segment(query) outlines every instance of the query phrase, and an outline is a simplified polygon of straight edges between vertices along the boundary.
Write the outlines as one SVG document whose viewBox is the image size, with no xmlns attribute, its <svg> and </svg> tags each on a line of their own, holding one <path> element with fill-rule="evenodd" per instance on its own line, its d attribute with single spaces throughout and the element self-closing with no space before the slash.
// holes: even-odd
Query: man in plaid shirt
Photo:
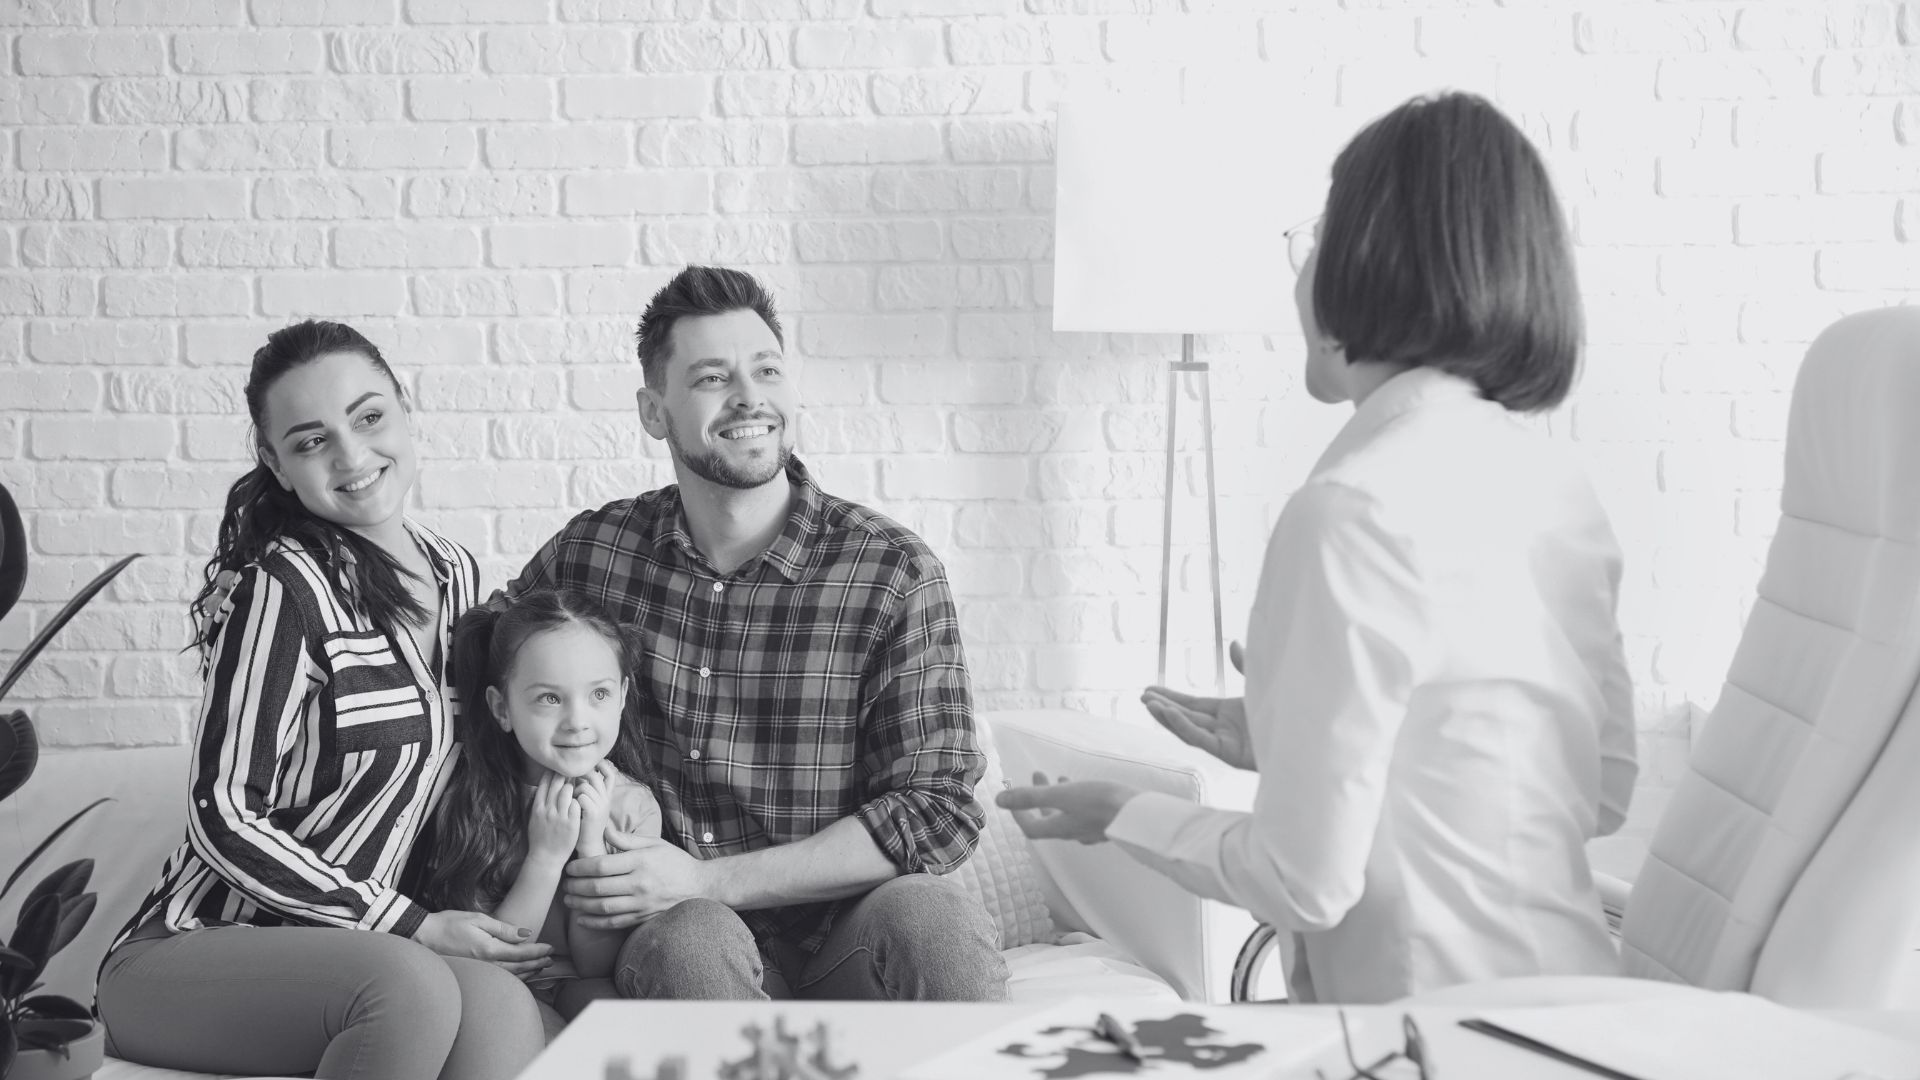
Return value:
<svg viewBox="0 0 1920 1080">
<path fill-rule="evenodd" d="M 640 639 L 633 691 L 668 839 L 630 838 L 618 852 L 569 865 L 565 901 L 587 927 L 631 930 L 615 968 L 615 988 L 626 998 L 1002 1000 L 1007 976 L 992 920 L 977 901 L 941 876 L 968 858 L 985 817 L 973 793 L 985 767 L 972 727 L 970 690 L 954 607 L 942 563 L 917 535 L 871 510 L 821 492 L 792 451 L 799 407 L 797 381 L 770 298 L 755 279 L 737 270 L 688 267 L 651 299 L 637 334 L 645 381 L 637 401 L 644 430 L 668 444 L 678 484 L 581 513 L 542 548 L 508 588 L 513 593 L 541 584 L 585 588 Z"/>
</svg>

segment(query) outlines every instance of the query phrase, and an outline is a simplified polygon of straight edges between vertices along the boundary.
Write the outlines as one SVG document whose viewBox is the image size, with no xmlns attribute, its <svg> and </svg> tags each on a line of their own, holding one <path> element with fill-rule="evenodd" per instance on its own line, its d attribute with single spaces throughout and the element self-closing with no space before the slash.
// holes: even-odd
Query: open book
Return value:
<svg viewBox="0 0 1920 1080">
<path fill-rule="evenodd" d="M 1331 1014 L 1312 1015 L 1279 1007 L 1214 1005 L 1153 1000 L 1099 1000 L 1083 998 L 1071 1000 L 995 1030 L 900 1073 L 900 1080 L 1067 1080 L 1110 1077 L 1199 1078 L 1238 1080 L 1266 1077 L 1313 1058 L 1339 1043 L 1338 1020 Z M 1112 1016 L 1133 1038 L 1140 1058 L 1131 1057 L 1102 1031 L 1101 1014 Z"/>
</svg>

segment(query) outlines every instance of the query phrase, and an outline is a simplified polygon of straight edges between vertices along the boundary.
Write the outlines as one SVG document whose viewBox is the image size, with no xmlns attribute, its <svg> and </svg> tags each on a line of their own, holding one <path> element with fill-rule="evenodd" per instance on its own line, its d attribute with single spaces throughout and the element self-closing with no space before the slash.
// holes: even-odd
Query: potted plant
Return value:
<svg viewBox="0 0 1920 1080">
<path fill-rule="evenodd" d="M 39 993 L 48 962 L 80 933 L 94 909 L 97 896 L 86 890 L 94 860 L 80 859 L 58 868 L 31 888 L 21 906 L 16 928 L 0 949 L 0 1078 L 7 1080 L 85 1080 L 103 1063 L 103 1037 L 93 1007 L 60 995 Z M 0 802 L 14 794 L 29 780 L 39 760 L 38 739 L 33 725 L 24 710 L 0 714 Z M 24 586 L 27 572 L 27 549 L 23 522 L 9 491 L 0 483 L 0 619 L 12 609 Z M 130 554 L 106 569 L 76 595 L 29 642 L 0 681 L 0 702 L 46 645 L 81 608 L 136 557 Z M 70 826 L 107 799 L 99 799 L 76 812 L 44 839 L 0 885 L 0 899 L 8 895 L 27 870 Z"/>
</svg>

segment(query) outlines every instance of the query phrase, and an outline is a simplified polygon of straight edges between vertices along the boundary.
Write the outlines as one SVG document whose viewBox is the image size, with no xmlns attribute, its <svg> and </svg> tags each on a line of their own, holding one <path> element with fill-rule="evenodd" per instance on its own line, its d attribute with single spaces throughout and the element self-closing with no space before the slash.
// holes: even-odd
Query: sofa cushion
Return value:
<svg viewBox="0 0 1920 1080">
<path fill-rule="evenodd" d="M 989 722 L 977 723 L 979 742 L 987 757 L 987 767 L 975 793 L 987 817 L 973 854 L 951 876 L 980 901 L 994 919 L 1000 931 L 1000 948 L 1008 949 L 1055 940 L 1056 934 L 1029 845 L 1010 811 L 995 805 L 994 796 L 1008 785 Z"/>
</svg>

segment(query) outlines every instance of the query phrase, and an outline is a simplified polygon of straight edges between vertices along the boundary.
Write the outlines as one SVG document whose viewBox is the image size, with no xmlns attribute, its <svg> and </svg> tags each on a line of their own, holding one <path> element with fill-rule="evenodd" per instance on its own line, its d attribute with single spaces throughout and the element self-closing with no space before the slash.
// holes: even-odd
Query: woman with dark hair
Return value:
<svg viewBox="0 0 1920 1080">
<path fill-rule="evenodd" d="M 231 487 L 203 587 L 193 604 L 205 686 L 190 763 L 187 837 L 102 963 L 97 998 L 112 1054 L 148 1065 L 197 1071 L 391 1080 L 506 1078 L 516 1075 L 544 1046 L 539 1008 L 519 977 L 543 968 L 548 946 L 526 943 L 531 934 L 475 912 L 426 910 L 406 867 L 457 760 L 448 649 L 450 627 L 476 600 L 476 564 L 465 549 L 404 517 L 416 470 L 408 398 L 377 348 L 347 325 L 312 321 L 280 329 L 254 355 L 245 391 L 258 464 Z"/>
<path fill-rule="evenodd" d="M 1251 813 L 1217 811 L 1099 781 L 1017 789 L 1000 795 L 1032 836 L 1113 842 L 1197 893 L 1230 901 L 1296 937 L 1290 980 L 1297 1001 L 1379 1002 L 1451 984 L 1515 975 L 1609 973 L 1617 967 L 1583 845 L 1622 824 L 1636 774 L 1631 694 L 1615 612 L 1622 558 L 1603 510 L 1575 461 L 1510 415 L 1553 407 L 1566 396 L 1579 362 L 1581 315 L 1564 221 L 1542 163 L 1522 134 L 1486 101 L 1451 93 L 1407 103 L 1363 130 L 1339 155 L 1318 237 L 1302 232 L 1294 249 L 1308 391 L 1321 402 L 1353 401 L 1355 413 L 1284 508 L 1268 548 L 1247 635 L 1245 699 L 1201 699 L 1153 686 L 1142 701 L 1177 736 L 1261 777 Z"/>
</svg>

